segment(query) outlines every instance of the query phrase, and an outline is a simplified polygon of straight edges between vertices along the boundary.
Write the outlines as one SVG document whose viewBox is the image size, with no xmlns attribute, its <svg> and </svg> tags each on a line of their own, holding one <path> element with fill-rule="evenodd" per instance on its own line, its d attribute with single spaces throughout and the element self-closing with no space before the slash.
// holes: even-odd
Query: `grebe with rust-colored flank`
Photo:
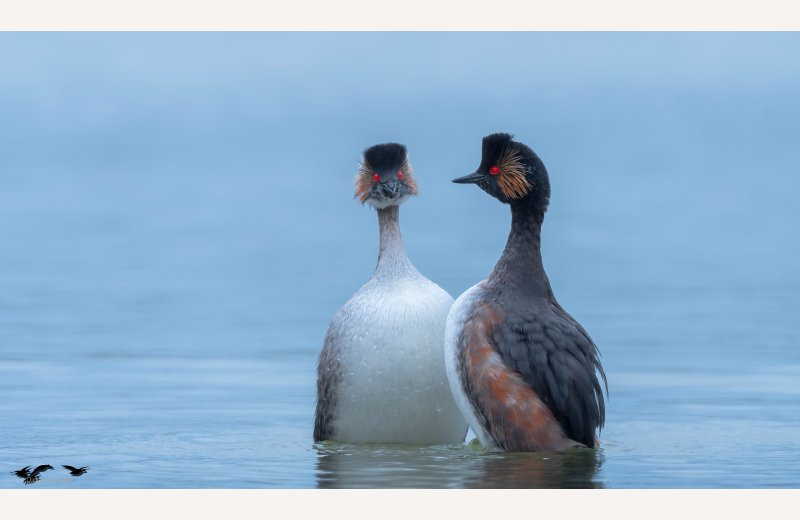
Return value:
<svg viewBox="0 0 800 520">
<path fill-rule="evenodd" d="M 467 424 L 456 404 L 448 384 L 444 361 L 444 332 L 446 317 L 453 300 L 447 292 L 421 274 L 406 256 L 399 226 L 399 206 L 418 190 L 409 165 L 405 146 L 394 143 L 371 146 L 364 153 L 362 164 L 356 178 L 356 197 L 377 210 L 380 236 L 379 258 L 373 275 L 337 312 L 330 323 L 319 359 L 317 375 L 317 402 L 313 437 L 314 441 L 335 440 L 349 442 L 439 444 L 464 442 Z"/>
<path fill-rule="evenodd" d="M 586 330 L 557 303 L 543 266 L 541 254 L 541 228 L 550 197 L 550 185 L 547 170 L 533 150 L 502 132 L 483 138 L 481 163 L 477 171 L 452 182 L 476 184 L 488 194 L 511 207 L 511 230 L 503 253 L 491 274 L 457 299 L 448 315 L 445 338 L 446 362 L 449 382 L 457 403 L 483 447 L 507 451 L 559 451 L 578 446 L 597 447 L 597 430 L 603 426 L 605 413 L 602 382 L 607 385 L 598 350 Z"/>
</svg>

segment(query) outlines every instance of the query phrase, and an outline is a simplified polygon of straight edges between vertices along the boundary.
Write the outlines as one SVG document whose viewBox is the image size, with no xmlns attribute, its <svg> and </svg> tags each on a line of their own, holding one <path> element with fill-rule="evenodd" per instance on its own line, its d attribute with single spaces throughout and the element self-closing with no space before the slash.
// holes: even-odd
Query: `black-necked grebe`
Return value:
<svg viewBox="0 0 800 520">
<path fill-rule="evenodd" d="M 511 206 L 512 220 L 511 231 L 504 251 L 490 276 L 468 290 L 457 299 L 448 315 L 445 344 L 448 378 L 457 403 L 483 447 L 511 451 L 556 451 L 579 445 L 596 447 L 596 432 L 604 423 L 604 399 L 598 373 L 605 384 L 605 377 L 596 347 L 586 331 L 556 301 L 542 263 L 540 248 L 540 232 L 550 195 L 549 177 L 543 163 L 529 147 L 516 141 L 509 134 L 499 133 L 484 137 L 481 164 L 475 172 L 452 182 L 476 184 L 490 195 Z"/>
<path fill-rule="evenodd" d="M 417 192 L 404 145 L 390 143 L 371 147 L 365 151 L 361 167 L 356 179 L 356 197 L 377 209 L 380 234 L 379 258 L 374 274 L 336 314 L 330 323 L 319 360 L 314 441 L 333 440 L 356 442 L 431 444 L 463 442 L 468 427 L 452 396 L 445 371 L 443 342 L 446 317 L 453 300 L 448 293 L 419 273 L 406 256 L 399 227 L 399 205 Z"/>
</svg>

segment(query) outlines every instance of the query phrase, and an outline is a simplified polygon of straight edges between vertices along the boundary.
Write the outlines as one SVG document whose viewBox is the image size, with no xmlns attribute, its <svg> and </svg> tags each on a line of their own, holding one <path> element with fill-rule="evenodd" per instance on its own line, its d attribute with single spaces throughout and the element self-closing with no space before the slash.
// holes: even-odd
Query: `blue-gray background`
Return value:
<svg viewBox="0 0 800 520">
<path fill-rule="evenodd" d="M 0 40 L 0 487 L 23 486 L 6 472 L 30 464 L 55 465 L 34 487 L 585 486 L 632 487 L 800 487 L 800 281 L 797 197 L 800 193 L 800 34 L 772 33 L 508 33 L 287 33 L 4 34 Z M 587 456 L 495 455 L 457 446 L 426 448 L 311 445 L 315 361 L 330 316 L 370 275 L 378 250 L 375 215 L 352 200 L 352 182 L 361 150 L 375 142 L 398 141 L 408 145 L 421 193 L 401 208 L 401 222 L 409 255 L 420 270 L 455 296 L 489 273 L 503 246 L 509 225 L 508 209 L 473 187 L 448 182 L 478 166 L 481 136 L 509 130 L 537 151 L 551 172 L 553 194 L 542 241 L 545 264 L 560 303 L 589 330 L 602 352 L 611 390 L 602 450 Z M 58 464 L 90 465 L 90 473 L 71 480 Z"/>
</svg>

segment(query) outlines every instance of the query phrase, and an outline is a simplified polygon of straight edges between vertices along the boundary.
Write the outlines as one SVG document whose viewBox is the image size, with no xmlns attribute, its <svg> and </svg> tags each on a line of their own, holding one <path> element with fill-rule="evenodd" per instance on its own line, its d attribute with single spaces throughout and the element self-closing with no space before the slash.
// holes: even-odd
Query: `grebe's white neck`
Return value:
<svg viewBox="0 0 800 520">
<path fill-rule="evenodd" d="M 399 278 L 407 276 L 419 276 L 418 272 L 406 255 L 399 225 L 399 206 L 393 205 L 382 209 L 377 209 L 380 237 L 379 259 L 373 277 L 382 278 Z"/>
</svg>

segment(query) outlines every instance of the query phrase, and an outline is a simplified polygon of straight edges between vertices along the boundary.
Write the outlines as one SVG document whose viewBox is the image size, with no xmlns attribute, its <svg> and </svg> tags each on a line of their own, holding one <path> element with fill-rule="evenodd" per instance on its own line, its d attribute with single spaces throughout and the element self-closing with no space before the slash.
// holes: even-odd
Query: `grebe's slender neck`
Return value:
<svg viewBox="0 0 800 520">
<path fill-rule="evenodd" d="M 552 296 L 552 291 L 542 263 L 541 250 L 541 228 L 545 212 L 523 200 L 511 204 L 512 221 L 510 233 L 503 253 L 489 278 L 523 291 L 528 295 L 536 297 Z"/>
<path fill-rule="evenodd" d="M 374 276 L 381 277 L 396 277 L 417 274 L 418 272 L 406 255 L 399 225 L 399 206 L 394 205 L 377 210 L 380 236 L 379 256 Z"/>
</svg>

